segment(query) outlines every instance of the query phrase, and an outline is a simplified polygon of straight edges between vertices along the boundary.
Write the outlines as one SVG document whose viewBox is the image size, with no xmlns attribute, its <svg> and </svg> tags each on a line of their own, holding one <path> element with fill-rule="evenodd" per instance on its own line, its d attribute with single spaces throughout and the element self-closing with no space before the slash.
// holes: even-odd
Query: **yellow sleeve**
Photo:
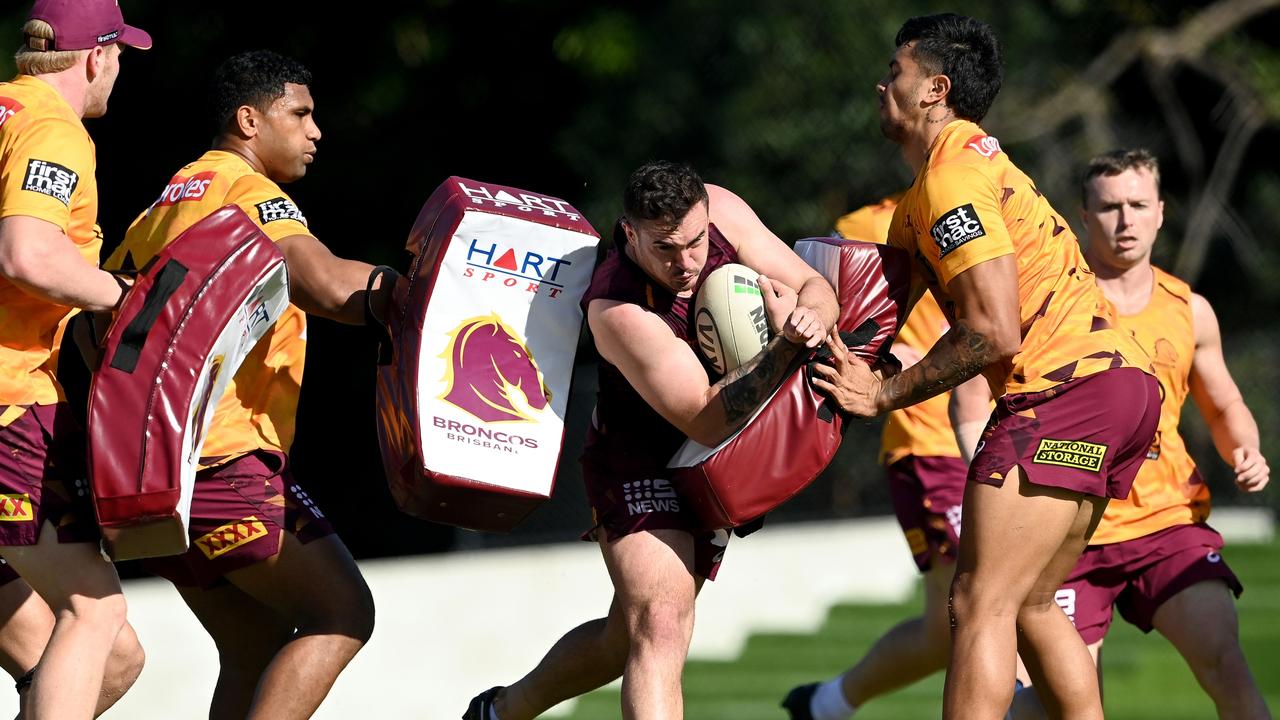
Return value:
<svg viewBox="0 0 1280 720">
<path fill-rule="evenodd" d="M 919 248 L 945 288 L 959 274 L 980 263 L 1014 253 L 1014 247 L 1000 209 L 999 190 L 991 177 L 974 167 L 957 163 L 935 167 L 926 179 L 923 190 L 926 203 L 923 232 L 927 232 L 931 243 L 921 236 Z"/>
<path fill-rule="evenodd" d="M 0 218 L 18 215 L 34 217 L 55 224 L 66 233 L 70 225 L 72 200 L 79 188 L 91 186 L 95 165 L 93 148 L 83 130 L 60 118 L 46 118 L 32 123 L 16 140 L 8 156 L 0 166 Z"/>
<path fill-rule="evenodd" d="M 295 235 L 312 235 L 307 226 L 307 221 L 295 203 L 273 182 L 261 175 L 255 173 L 243 176 L 235 181 L 225 199 L 225 203 L 235 203 L 254 221 L 273 242 L 278 242 L 283 238 Z"/>
</svg>

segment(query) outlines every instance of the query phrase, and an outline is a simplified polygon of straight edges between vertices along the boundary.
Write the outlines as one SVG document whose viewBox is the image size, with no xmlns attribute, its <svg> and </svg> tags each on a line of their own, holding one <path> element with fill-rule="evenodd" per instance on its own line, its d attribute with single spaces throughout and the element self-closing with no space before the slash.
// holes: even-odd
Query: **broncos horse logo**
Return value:
<svg viewBox="0 0 1280 720">
<path fill-rule="evenodd" d="M 542 376 L 533 358 L 516 334 L 495 314 L 464 320 L 451 335 L 449 345 L 441 356 L 449 359 L 450 365 L 445 379 L 449 387 L 441 398 L 485 422 L 533 421 L 532 410 L 540 410 L 546 407 L 551 397 L 542 380 Z"/>
</svg>

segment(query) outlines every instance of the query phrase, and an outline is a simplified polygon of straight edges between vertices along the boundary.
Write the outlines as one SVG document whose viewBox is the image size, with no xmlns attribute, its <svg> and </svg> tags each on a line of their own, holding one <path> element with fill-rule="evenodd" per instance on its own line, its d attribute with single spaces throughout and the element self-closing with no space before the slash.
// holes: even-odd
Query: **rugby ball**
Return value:
<svg viewBox="0 0 1280 720">
<path fill-rule="evenodd" d="M 698 348 L 717 373 L 724 374 L 736 369 L 761 351 L 768 341 L 770 334 L 762 296 L 757 280 L 759 273 L 741 264 L 731 263 L 715 269 L 703 281 L 695 300 L 695 326 Z"/>
</svg>

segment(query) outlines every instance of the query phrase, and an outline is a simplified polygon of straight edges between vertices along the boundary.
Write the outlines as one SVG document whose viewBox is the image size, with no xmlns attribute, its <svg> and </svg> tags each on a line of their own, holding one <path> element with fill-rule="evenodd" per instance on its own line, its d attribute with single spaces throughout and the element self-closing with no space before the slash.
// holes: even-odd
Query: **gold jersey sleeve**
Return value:
<svg viewBox="0 0 1280 720">
<path fill-rule="evenodd" d="M 882 464 L 892 464 L 908 456 L 927 457 L 961 457 L 949 416 L 950 392 L 933 397 L 921 403 L 891 412 L 886 419 L 882 430 L 880 458 Z M 894 341 L 894 347 L 908 346 L 922 357 L 950 327 L 944 313 L 931 294 L 925 293 L 915 305 Z M 836 233 L 844 238 L 879 243 L 886 243 L 891 221 L 902 194 L 898 194 L 851 212 L 838 219 L 835 226 Z"/>
<path fill-rule="evenodd" d="M 915 405 L 891 412 L 886 419 L 881 438 L 881 463 L 888 465 L 908 456 L 925 457 L 962 457 L 949 415 L 950 391 L 935 396 Z M 893 345 L 907 345 L 923 357 L 949 328 L 945 315 L 931 294 L 926 292 L 914 306 Z"/>
<path fill-rule="evenodd" d="M 992 387 L 993 394 L 1038 392 L 1067 381 L 1117 367 L 1134 366 L 1149 371 L 1147 356 L 1131 337 L 1117 328 L 1114 310 L 1097 287 L 1070 228 L 1026 175 L 1013 164 L 996 141 L 972 122 L 956 120 L 946 126 L 936 140 L 923 167 L 895 213 L 888 242 L 910 252 L 925 283 L 944 306 L 951 302 L 947 289 L 956 276 L 984 262 L 1012 254 L 1016 265 L 1022 342 L 1008 375 Z"/>
<path fill-rule="evenodd" d="M 20 76 L 12 82 L 0 84 L 0 217 L 27 216 L 50 223 L 67 235 L 87 264 L 98 265 L 103 237 L 97 222 L 96 150 L 78 115 L 50 85 L 33 77 Z M 78 310 L 34 297 L 6 279 L 0 277 L 0 405 L 19 406 L 54 403 L 66 398 L 55 378 L 60 345 L 67 323 Z"/>
<path fill-rule="evenodd" d="M 310 235 L 304 215 L 276 183 L 259 173 L 238 156 L 224 151 L 211 151 L 185 167 L 169 181 L 159 198 L 132 223 L 121 245 L 107 261 L 109 269 L 139 269 L 189 227 L 216 210 L 233 203 L 242 209 L 273 242 L 298 234 Z M 306 330 L 305 313 L 291 304 L 273 327 L 249 353 L 216 406 L 201 455 L 224 460 L 260 449 L 288 452 L 294 436 L 297 407 L 304 366 Z"/>
<path fill-rule="evenodd" d="M 837 235 L 843 238 L 883 244 L 886 242 L 892 218 L 901 196 L 900 193 L 846 214 L 837 220 L 834 228 Z"/>
<path fill-rule="evenodd" d="M 1210 492 L 1197 470 L 1178 431 L 1182 409 L 1189 392 L 1189 379 L 1196 346 L 1191 306 L 1192 292 L 1187 283 L 1155 267 L 1152 295 L 1147 307 L 1135 315 L 1119 317 L 1120 326 L 1131 333 L 1149 354 L 1161 387 L 1161 413 L 1156 436 L 1141 467 L 1128 498 L 1111 500 L 1091 541 L 1094 545 L 1114 543 L 1137 538 L 1177 525 L 1204 521 L 1210 512 Z"/>
</svg>

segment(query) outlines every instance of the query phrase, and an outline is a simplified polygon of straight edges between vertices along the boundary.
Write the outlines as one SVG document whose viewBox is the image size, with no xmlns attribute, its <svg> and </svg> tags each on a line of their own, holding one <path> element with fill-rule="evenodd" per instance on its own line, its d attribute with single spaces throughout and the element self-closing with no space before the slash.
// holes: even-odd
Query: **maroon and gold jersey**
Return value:
<svg viewBox="0 0 1280 720">
<path fill-rule="evenodd" d="M 85 261 L 97 267 L 103 237 L 97 222 L 96 149 L 76 112 L 51 85 L 33 76 L 19 76 L 14 81 L 0 84 L 0 217 L 25 216 L 41 219 L 63 230 Z M 79 310 L 45 301 L 28 293 L 5 278 L 0 278 L 0 405 L 11 406 L 0 417 L 0 427 L 16 420 L 22 406 L 57 403 L 65 398 L 55 378 L 59 349 L 67 322 Z"/>
<path fill-rule="evenodd" d="M 907 456 L 960 458 L 961 454 L 949 414 L 950 392 L 945 392 L 917 404 L 893 411 L 888 415 L 882 432 L 880 457 L 882 464 L 891 464 Z M 894 343 L 911 347 L 923 357 L 950 327 L 940 307 L 930 294 L 924 294 L 914 307 Z"/>
<path fill-rule="evenodd" d="M 1187 283 L 1157 268 L 1153 268 L 1154 278 L 1151 300 L 1139 314 L 1119 317 L 1120 327 L 1130 332 L 1149 354 L 1162 390 L 1160 422 L 1155 439 L 1126 499 L 1112 499 L 1091 541 L 1095 545 L 1115 543 L 1145 536 L 1176 525 L 1202 522 L 1210 512 L 1210 493 L 1177 431 L 1182 408 L 1189 391 L 1188 381 L 1196 347 L 1191 305 L 1192 293 Z"/>
<path fill-rule="evenodd" d="M 935 140 L 924 165 L 893 216 L 888 242 L 911 252 L 926 284 L 944 308 L 951 303 L 947 290 L 952 278 L 980 263 L 1013 254 L 1017 270 L 1022 342 L 1006 378 L 988 378 L 993 394 L 1039 392 L 1069 380 L 1128 365 L 1149 370 L 1149 359 L 1129 334 L 1117 329 L 1114 309 L 1096 285 L 1072 231 L 1025 174 L 1001 151 L 998 141 L 972 122 L 957 119 L 946 126 Z"/>
<path fill-rule="evenodd" d="M 961 454 L 949 416 L 950 392 L 945 392 L 917 404 L 893 411 L 887 417 L 882 431 L 880 458 L 881 464 L 890 465 L 908 456 L 960 458 Z M 931 294 L 924 294 L 915 305 L 894 342 L 894 346 L 905 345 L 924 356 L 950 327 L 941 309 Z M 891 222 L 901 194 L 895 195 L 847 214 L 837 220 L 835 228 L 840 237 L 878 243 L 886 242 Z"/>
<path fill-rule="evenodd" d="M 277 242 L 288 236 L 311 234 L 299 209 L 275 182 L 253 169 L 244 159 L 234 153 L 213 150 L 180 170 L 169 182 L 159 198 L 129 227 L 124 241 L 105 263 L 109 269 L 135 269 L 143 266 L 185 230 L 214 211 L 228 204 L 237 204 L 270 239 Z M 288 452 L 293 439 L 305 354 L 306 314 L 291 304 L 245 359 L 217 405 L 201 454 L 226 460 L 257 450 Z"/>
</svg>

